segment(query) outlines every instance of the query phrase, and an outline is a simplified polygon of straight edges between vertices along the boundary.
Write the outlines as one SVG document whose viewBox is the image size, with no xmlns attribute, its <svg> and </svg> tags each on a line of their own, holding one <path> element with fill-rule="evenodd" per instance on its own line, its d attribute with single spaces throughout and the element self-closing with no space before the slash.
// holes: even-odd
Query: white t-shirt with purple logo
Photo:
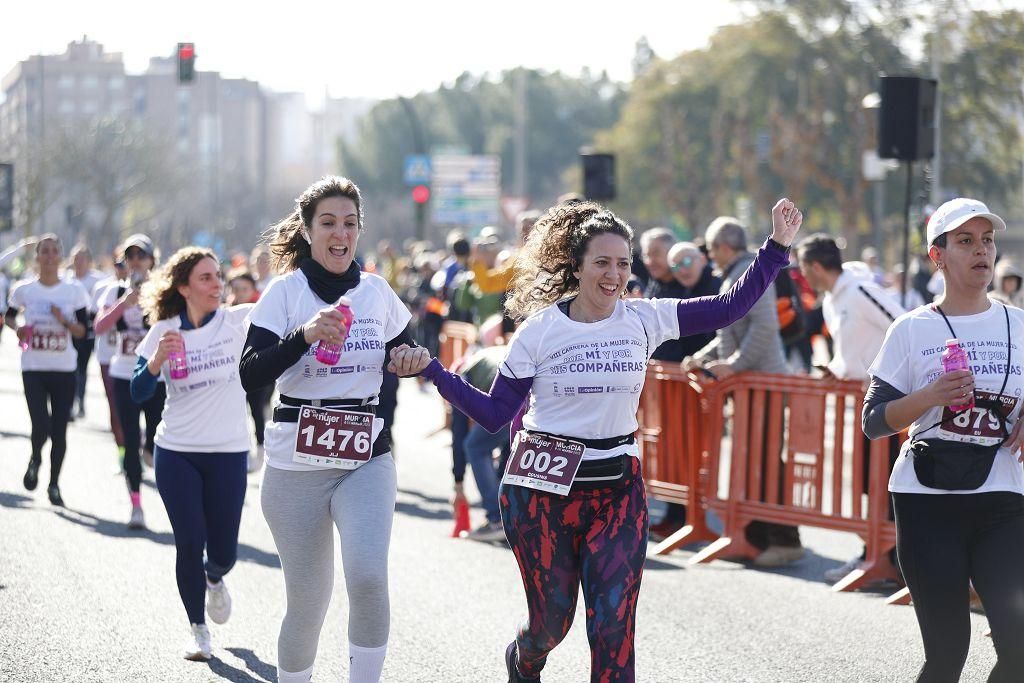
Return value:
<svg viewBox="0 0 1024 683">
<path fill-rule="evenodd" d="M 161 368 L 161 375 L 166 387 L 166 401 L 155 437 L 156 444 L 167 449 L 185 452 L 207 452 L 226 453 L 248 451 L 250 446 L 246 398 L 239 375 L 239 363 L 248 328 L 247 319 L 251 304 L 217 309 L 211 320 L 198 329 L 182 330 L 180 316 L 156 322 L 138 346 L 138 356 L 149 360 L 157 350 L 161 336 L 167 331 L 180 331 L 186 351 L 188 376 L 182 379 L 172 379 L 166 361 Z"/>
<path fill-rule="evenodd" d="M 533 377 L 528 410 L 522 421 L 527 430 L 586 439 L 612 438 L 636 432 L 639 400 L 646 376 L 646 364 L 654 350 L 666 340 L 679 337 L 678 299 L 634 299 L 618 301 L 612 316 L 592 324 L 573 321 L 555 303 L 522 322 L 509 344 L 508 354 L 498 370 L 507 377 L 522 379 Z M 584 459 L 595 459 L 625 452 L 638 456 L 638 446 L 604 451 L 588 449 Z"/>
<path fill-rule="evenodd" d="M 410 312 L 383 278 L 371 273 L 361 273 L 360 283 L 345 294 L 351 300 L 354 319 L 339 361 L 333 366 L 322 364 L 315 356 L 316 344 L 310 345 L 304 356 L 277 379 L 276 387 L 280 394 L 301 399 L 364 399 L 378 396 L 382 382 L 386 343 L 405 330 L 411 317 Z M 334 302 L 323 302 L 311 289 L 305 275 L 299 269 L 273 279 L 251 312 L 250 322 L 283 338 L 315 317 L 318 311 Z M 269 421 L 265 431 L 265 446 L 269 465 L 283 469 L 299 471 L 317 470 L 322 468 L 292 461 L 297 428 L 297 423 Z"/>
<path fill-rule="evenodd" d="M 116 337 L 114 352 L 110 360 L 109 370 L 110 376 L 117 379 L 130 380 L 134 372 L 138 357 L 137 348 L 139 344 L 147 334 L 142 308 L 137 304 L 123 309 L 122 320 L 126 329 L 119 329 L 115 325 Z M 130 284 L 126 281 L 121 281 L 107 288 L 103 298 L 99 303 L 99 310 L 112 307 L 116 304 L 120 296 L 119 289 L 126 291 L 130 289 Z"/>
<path fill-rule="evenodd" d="M 899 316 L 889 329 L 882 347 L 868 371 L 870 375 L 889 384 L 902 393 L 909 394 L 927 386 L 944 372 L 941 360 L 950 331 L 940 314 L 928 305 Z M 1007 326 L 1003 305 L 993 302 L 987 311 L 973 315 L 949 317 L 949 321 L 967 355 L 975 380 L 976 395 L 993 399 L 999 394 L 1007 367 Z M 937 438 L 992 446 L 1003 439 L 999 423 L 987 410 L 976 406 L 974 410 L 954 418 L 948 408 L 932 407 L 912 424 L 909 431 L 910 437 Z M 889 491 L 897 493 L 963 494 L 1006 491 L 1024 494 L 1024 469 L 1007 448 L 999 449 L 987 481 L 978 489 L 966 491 L 949 491 L 929 488 L 918 482 L 907 440 L 895 465 L 889 483 Z M 1007 429 L 1011 431 L 1020 414 L 1024 379 L 1021 374 L 1024 363 L 1024 310 L 1008 307 L 1011 341 L 1009 375 L 1001 400 L 1007 418 Z M 932 429 L 926 429 L 945 418 L 952 418 Z"/>
<path fill-rule="evenodd" d="M 75 312 L 82 309 L 88 310 L 90 306 L 89 296 L 80 284 L 63 280 L 52 286 L 44 285 L 37 278 L 17 283 L 10 295 L 9 306 L 22 311 L 24 325 L 32 325 L 32 335 L 21 357 L 21 371 L 52 371 L 63 372 L 74 371 L 77 367 L 77 352 L 73 346 L 70 331 L 52 314 L 52 307 L 57 306 L 66 322 L 76 322 Z"/>
</svg>

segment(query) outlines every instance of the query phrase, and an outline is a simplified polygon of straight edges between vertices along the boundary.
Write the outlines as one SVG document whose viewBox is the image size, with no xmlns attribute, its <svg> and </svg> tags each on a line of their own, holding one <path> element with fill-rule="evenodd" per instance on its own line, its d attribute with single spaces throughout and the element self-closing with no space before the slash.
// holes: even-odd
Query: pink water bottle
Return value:
<svg viewBox="0 0 1024 683">
<path fill-rule="evenodd" d="M 942 365 L 946 373 L 954 371 L 970 369 L 967 356 L 958 339 L 950 339 L 946 341 L 946 348 L 941 356 Z M 972 409 L 975 405 L 973 393 L 969 397 L 967 402 L 961 405 L 954 406 L 950 406 L 950 411 L 957 412 Z"/>
<path fill-rule="evenodd" d="M 329 343 L 322 340 L 319 342 L 316 351 L 316 356 L 317 360 L 326 365 L 335 365 L 340 358 L 345 340 L 351 327 L 354 318 L 351 308 L 351 300 L 347 297 L 342 296 L 336 304 L 336 309 L 341 313 L 345 327 L 344 337 L 341 344 Z"/>
<path fill-rule="evenodd" d="M 25 324 L 23 327 L 25 331 L 24 336 L 24 340 L 20 341 L 19 345 L 22 351 L 27 351 L 31 344 L 31 340 L 33 333 L 33 325 L 29 324 Z"/>
<path fill-rule="evenodd" d="M 183 336 L 181 337 L 181 350 L 173 352 L 168 355 L 168 362 L 171 379 L 180 380 L 188 377 L 188 368 Z"/>
</svg>

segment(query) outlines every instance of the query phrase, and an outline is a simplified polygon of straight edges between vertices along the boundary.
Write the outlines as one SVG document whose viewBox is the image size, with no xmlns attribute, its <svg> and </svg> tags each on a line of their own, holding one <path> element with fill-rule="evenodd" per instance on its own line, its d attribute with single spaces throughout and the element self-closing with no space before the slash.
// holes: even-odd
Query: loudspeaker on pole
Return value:
<svg viewBox="0 0 1024 683">
<path fill-rule="evenodd" d="M 878 116 L 878 157 L 885 159 L 896 159 L 904 161 L 913 161 L 929 159 L 934 155 L 935 144 L 937 80 L 912 76 L 881 76 L 879 86 L 880 104 Z"/>
</svg>

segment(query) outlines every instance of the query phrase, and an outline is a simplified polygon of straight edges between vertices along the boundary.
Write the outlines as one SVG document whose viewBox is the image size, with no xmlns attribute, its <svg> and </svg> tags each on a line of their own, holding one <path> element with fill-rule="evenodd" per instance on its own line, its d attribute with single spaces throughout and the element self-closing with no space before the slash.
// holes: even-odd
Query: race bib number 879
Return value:
<svg viewBox="0 0 1024 683">
<path fill-rule="evenodd" d="M 369 460 L 372 454 L 372 436 L 373 414 L 337 409 L 302 406 L 300 410 L 293 461 L 340 469 L 355 469 Z"/>
</svg>

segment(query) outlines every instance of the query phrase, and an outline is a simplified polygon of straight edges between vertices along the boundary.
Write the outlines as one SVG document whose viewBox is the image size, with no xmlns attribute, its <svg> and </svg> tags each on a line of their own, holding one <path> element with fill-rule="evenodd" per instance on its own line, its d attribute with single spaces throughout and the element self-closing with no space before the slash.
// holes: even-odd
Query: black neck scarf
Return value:
<svg viewBox="0 0 1024 683">
<path fill-rule="evenodd" d="M 329 271 L 311 257 L 306 257 L 299 264 L 300 269 L 306 277 L 314 293 L 327 304 L 335 304 L 339 298 L 358 285 L 360 278 L 361 269 L 354 259 L 346 272 L 342 274 L 336 274 Z"/>
</svg>

